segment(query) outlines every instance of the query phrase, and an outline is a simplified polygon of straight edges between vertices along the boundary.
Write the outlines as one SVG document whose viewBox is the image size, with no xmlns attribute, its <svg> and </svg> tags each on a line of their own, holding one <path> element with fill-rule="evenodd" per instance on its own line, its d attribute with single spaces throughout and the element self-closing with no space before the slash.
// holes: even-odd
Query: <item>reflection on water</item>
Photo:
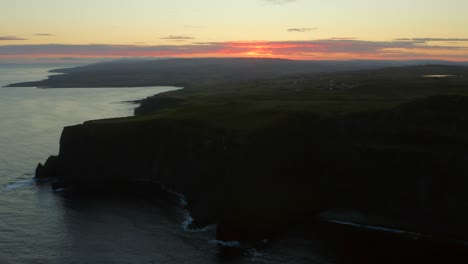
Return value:
<svg viewBox="0 0 468 264">
<path fill-rule="evenodd" d="M 0 155 L 1 172 L 0 185 L 10 176 L 17 177 L 25 173 L 32 173 L 36 164 L 43 161 L 50 155 L 57 153 L 60 134 L 64 126 L 78 124 L 91 119 L 127 116 L 132 115 L 135 104 L 122 102 L 143 98 L 158 93 L 175 89 L 171 87 L 154 87 L 152 88 L 112 88 L 60 89 L 12 88 L 0 88 L 0 122 L 1 126 L 0 135 L 0 145 L 4 155 Z"/>
<path fill-rule="evenodd" d="M 52 193 L 48 183 L 35 183 L 31 180 L 37 163 L 42 162 L 50 155 L 57 153 L 60 134 L 64 126 L 77 124 L 92 119 L 133 115 L 134 104 L 123 102 L 142 98 L 158 93 L 175 89 L 174 87 L 146 87 L 140 88 L 41 89 L 31 88 L 0 88 L 0 95 L 0 263 L 136 263 L 149 263 L 156 262 L 176 263 L 181 250 L 189 255 L 182 258 L 186 260 L 192 258 L 199 263 L 206 262 L 208 255 L 200 252 L 198 247 L 206 246 L 213 234 L 208 232 L 195 235 L 184 231 L 180 227 L 184 215 L 179 206 L 153 198 L 113 196 L 87 197 L 73 197 Z M 48 68 L 34 67 L 0 68 L 0 86 L 13 82 L 32 80 L 44 78 Z"/>
<path fill-rule="evenodd" d="M 220 251 L 214 240 L 214 229 L 209 228 L 202 232 L 187 232 L 182 226 L 188 215 L 180 205 L 180 198 L 176 195 L 172 198 L 165 196 L 137 197 L 119 193 L 88 196 L 79 196 L 52 192 L 48 182 L 35 182 L 31 180 L 38 162 L 44 162 L 48 156 L 57 153 L 60 134 L 64 126 L 79 124 L 86 120 L 133 115 L 134 104 L 123 102 L 143 98 L 158 93 L 175 89 L 174 87 L 142 88 L 99 88 L 65 89 L 0 88 L 0 263 L 16 264 L 34 263 L 164 263 L 311 263 L 311 257 L 318 258 L 314 253 L 301 253 L 296 257 L 296 251 L 273 253 L 253 250 L 243 251 L 235 250 L 235 254 L 228 250 Z M 0 67 L 0 86 L 15 82 L 43 79 L 49 68 L 39 67 Z"/>
</svg>

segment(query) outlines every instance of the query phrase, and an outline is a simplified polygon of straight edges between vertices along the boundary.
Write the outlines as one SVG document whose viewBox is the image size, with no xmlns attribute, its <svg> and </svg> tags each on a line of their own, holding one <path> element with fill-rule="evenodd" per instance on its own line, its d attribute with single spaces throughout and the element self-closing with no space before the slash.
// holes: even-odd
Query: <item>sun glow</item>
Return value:
<svg viewBox="0 0 468 264">
<path fill-rule="evenodd" d="M 272 56 L 274 55 L 272 50 L 268 49 L 270 47 L 262 46 L 254 46 L 252 50 L 250 51 L 245 52 L 245 55 L 250 56 L 268 56 L 266 57 Z"/>
<path fill-rule="evenodd" d="M 450 47 L 438 45 L 421 44 L 421 40 L 409 40 L 369 41 L 361 40 L 337 39 L 331 38 L 306 41 L 251 41 L 205 42 L 189 43 L 177 45 L 105 45 L 101 44 L 79 45 L 60 45 L 56 44 L 44 45 L 22 45 L 0 46 L 0 59 L 29 58 L 108 58 L 131 57 L 243 57 L 270 57 L 301 60 L 318 60 L 383 59 L 403 60 L 408 59 L 422 59 L 427 58 L 456 61 L 468 61 L 467 43 L 468 39 L 459 46 L 455 47 Z"/>
</svg>

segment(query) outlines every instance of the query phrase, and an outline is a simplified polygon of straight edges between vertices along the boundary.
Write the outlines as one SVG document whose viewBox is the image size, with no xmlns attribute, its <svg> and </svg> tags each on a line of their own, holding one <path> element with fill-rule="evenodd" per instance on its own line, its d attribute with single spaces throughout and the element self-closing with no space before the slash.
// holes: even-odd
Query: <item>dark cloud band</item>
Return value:
<svg viewBox="0 0 468 264">
<path fill-rule="evenodd" d="M 169 40 L 173 40 L 182 41 L 195 39 L 193 37 L 182 35 L 171 35 L 167 37 L 163 37 L 159 39 Z"/>
<path fill-rule="evenodd" d="M 308 32 L 319 29 L 317 28 L 291 28 L 286 30 L 289 32 Z"/>
<path fill-rule="evenodd" d="M 14 36 L 0 36 L 0 41 L 5 41 L 20 40 L 27 40 L 27 39 Z"/>
<path fill-rule="evenodd" d="M 34 57 L 142 57 L 199 56 L 270 56 L 290 58 L 315 58 L 317 54 L 324 57 L 328 56 L 332 58 L 345 55 L 350 58 L 373 57 L 387 58 L 392 56 L 396 58 L 423 56 L 430 58 L 435 55 L 440 56 L 451 56 L 468 57 L 468 46 L 463 43 L 456 45 L 439 45 L 431 44 L 432 39 L 400 39 L 392 41 L 370 41 L 345 38 L 328 39 L 305 41 L 248 41 L 226 42 L 198 42 L 190 44 L 180 45 L 104 45 L 100 44 L 88 45 L 10 45 L 0 46 L 0 58 L 25 57 L 29 56 Z"/>
</svg>

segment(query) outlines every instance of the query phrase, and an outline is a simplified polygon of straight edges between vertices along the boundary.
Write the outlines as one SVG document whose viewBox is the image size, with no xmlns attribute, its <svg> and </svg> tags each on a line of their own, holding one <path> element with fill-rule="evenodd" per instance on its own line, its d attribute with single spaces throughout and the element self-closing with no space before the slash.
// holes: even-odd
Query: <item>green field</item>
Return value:
<svg viewBox="0 0 468 264">
<path fill-rule="evenodd" d="M 337 117 L 350 114 L 391 108 L 403 103 L 437 94 L 468 95 L 468 74 L 468 68 L 456 66 L 413 66 L 409 67 L 396 67 L 373 70 L 350 71 L 334 73 L 304 74 L 260 80 L 231 82 L 221 82 L 211 85 L 196 85 L 186 89 L 167 93 L 144 100 L 143 104 L 147 106 L 143 114 L 155 113 L 135 118 L 134 121 L 156 118 L 184 119 L 205 121 L 217 126 L 243 130 L 250 130 L 274 123 L 275 120 L 286 119 L 290 116 L 299 116 L 310 115 L 324 117 Z M 430 74 L 450 74 L 455 76 L 444 78 L 423 78 L 422 76 Z"/>
</svg>

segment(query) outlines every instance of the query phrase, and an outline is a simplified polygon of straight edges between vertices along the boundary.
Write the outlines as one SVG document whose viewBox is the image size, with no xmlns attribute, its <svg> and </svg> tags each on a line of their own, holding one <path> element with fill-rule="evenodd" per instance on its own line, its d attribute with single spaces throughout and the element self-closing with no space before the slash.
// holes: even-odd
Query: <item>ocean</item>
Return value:
<svg viewBox="0 0 468 264">
<path fill-rule="evenodd" d="M 262 249 L 249 249 L 233 256 L 218 248 L 214 228 L 192 231 L 185 228 L 189 215 L 180 202 L 169 199 L 165 196 L 148 198 L 113 195 L 86 197 L 75 197 L 52 191 L 48 182 L 38 182 L 33 179 L 37 164 L 46 160 L 48 156 L 58 153 L 60 134 L 64 126 L 78 124 L 87 120 L 132 115 L 136 104 L 127 102 L 177 88 L 173 87 L 115 88 L 70 88 L 62 89 L 4 88 L 0 89 L 0 263 L 10 264 L 37 263 L 59 264 L 72 263 L 205 263 L 332 263 L 330 259 L 315 252 L 323 247 L 319 243 L 290 238 Z M 0 87 L 15 82 L 45 79 L 49 70 L 62 67 L 58 65 L 2 65 L 0 69 Z"/>
</svg>

